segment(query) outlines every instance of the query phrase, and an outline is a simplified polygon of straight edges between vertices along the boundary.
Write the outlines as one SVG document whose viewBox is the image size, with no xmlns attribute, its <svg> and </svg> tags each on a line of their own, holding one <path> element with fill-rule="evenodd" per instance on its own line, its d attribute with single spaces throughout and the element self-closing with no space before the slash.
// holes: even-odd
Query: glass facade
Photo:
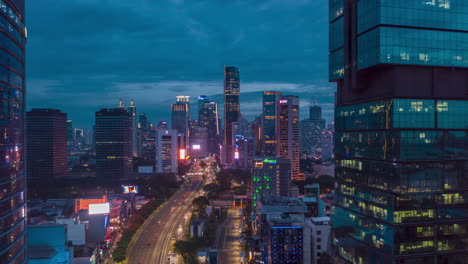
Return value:
<svg viewBox="0 0 468 264">
<path fill-rule="evenodd" d="M 333 222 L 337 231 L 339 254 L 342 258 L 355 263 L 373 263 L 386 260 L 386 255 L 392 255 L 396 258 L 413 254 L 428 253 L 436 255 L 441 252 L 449 252 L 468 249 L 468 233 L 464 232 L 468 222 L 468 182 L 465 177 L 468 166 L 468 120 L 465 113 L 468 108 L 468 101 L 446 100 L 390 99 L 380 101 L 341 107 L 337 107 L 335 116 L 336 140 L 335 152 L 337 164 L 336 176 L 340 184 L 336 197 Z M 377 254 L 369 258 L 369 245 L 379 249 Z M 443 221 L 451 221 L 450 225 Z"/>
<path fill-rule="evenodd" d="M 263 156 L 276 156 L 276 131 L 275 127 L 276 121 L 276 111 L 277 103 L 282 94 L 281 92 L 271 91 L 263 91 L 263 111 L 262 120 L 263 142 Z"/>
<path fill-rule="evenodd" d="M 381 64 L 392 64 L 455 67 L 468 67 L 468 10 L 468 2 L 461 0 L 362 0 L 357 2 L 357 48 L 358 70 Z M 330 43 L 329 47 L 330 53 L 330 66 L 329 76 L 330 80 L 337 80 L 343 78 L 344 72 L 344 58 L 343 54 L 344 32 L 344 0 L 330 0 Z"/>
<path fill-rule="evenodd" d="M 224 145 L 226 145 L 226 163 L 231 164 L 233 161 L 234 155 L 233 146 L 234 142 L 233 127 L 232 123 L 238 121 L 240 114 L 240 70 L 236 67 L 231 67 L 225 66 L 224 71 Z"/>
<path fill-rule="evenodd" d="M 464 80 L 468 66 L 468 2 L 463 0 L 330 0 L 330 80 L 338 82 L 337 105 L 335 112 L 335 138 L 336 178 L 339 184 L 335 197 L 335 205 L 332 214 L 336 263 L 450 263 L 463 264 L 468 258 L 468 183 L 467 179 L 468 163 L 468 105 Z"/>
<path fill-rule="evenodd" d="M 25 112 L 25 79 L 24 75 L 25 69 L 25 48 L 26 38 L 24 24 L 24 15 L 23 11 L 24 1 L 12 1 L 0 0 L 0 128 L 1 132 L 0 143 L 0 258 L 0 264 L 26 263 L 25 243 L 26 219 L 25 200 L 26 186 L 24 140 Z"/>
</svg>

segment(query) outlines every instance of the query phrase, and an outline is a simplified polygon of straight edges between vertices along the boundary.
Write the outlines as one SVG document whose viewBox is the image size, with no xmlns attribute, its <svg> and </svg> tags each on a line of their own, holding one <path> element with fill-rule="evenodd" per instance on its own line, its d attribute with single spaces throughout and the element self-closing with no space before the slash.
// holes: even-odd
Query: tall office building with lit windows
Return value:
<svg viewBox="0 0 468 264">
<path fill-rule="evenodd" d="M 25 195 L 26 189 L 24 133 L 25 119 L 25 51 L 26 37 L 24 0 L 0 0 L 0 86 L 0 95 L 2 104 L 0 118 L 1 142 L 0 167 L 0 262 L 9 264 L 26 263 L 25 242 L 26 218 L 25 205 Z"/>
<path fill-rule="evenodd" d="M 239 70 L 237 67 L 233 67 L 225 66 L 224 69 L 224 140 L 222 152 L 223 163 L 232 164 L 234 159 L 234 147 L 233 149 L 234 141 L 233 128 L 232 123 L 238 121 L 240 114 L 240 85 Z"/>
<path fill-rule="evenodd" d="M 177 173 L 178 169 L 178 135 L 177 130 L 173 129 L 157 129 L 156 132 L 156 138 L 155 142 L 156 148 L 156 172 L 161 173 Z"/>
<path fill-rule="evenodd" d="M 207 145 L 207 151 L 212 154 L 216 154 L 219 153 L 218 138 L 220 134 L 219 122 L 218 105 L 216 102 L 210 102 L 206 103 L 203 103 L 203 107 L 201 109 L 199 124 L 200 127 L 206 127 L 208 135 L 207 134 L 208 140 Z"/>
<path fill-rule="evenodd" d="M 96 177 L 99 182 L 107 186 L 112 186 L 116 184 L 120 181 L 130 176 L 132 169 L 132 128 L 133 124 L 132 119 L 132 114 L 123 108 L 114 108 L 110 109 L 102 109 L 96 113 L 95 138 L 96 160 Z"/>
<path fill-rule="evenodd" d="M 189 133 L 190 108 L 189 107 L 190 105 L 189 100 L 189 96 L 176 96 L 176 103 L 171 105 L 172 115 L 172 129 L 175 129 L 186 137 L 188 137 Z"/>
<path fill-rule="evenodd" d="M 300 149 L 299 116 L 299 97 L 290 95 L 282 97 L 278 100 L 276 114 L 276 157 L 281 157 L 290 160 L 291 166 L 291 180 L 304 180 L 303 174 L 300 173 Z"/>
<path fill-rule="evenodd" d="M 445 263 L 465 264 L 468 257 L 468 115 L 468 0 L 330 0 L 330 80 L 337 83 L 337 92 L 335 116 L 335 143 L 336 177 L 339 183 L 332 220 L 335 235 L 334 244 L 336 260 L 340 263 Z"/>
<path fill-rule="evenodd" d="M 282 92 L 272 91 L 263 91 L 263 108 L 262 121 L 263 155 L 266 156 L 276 156 L 276 111 L 278 101 L 282 95 Z"/>
</svg>

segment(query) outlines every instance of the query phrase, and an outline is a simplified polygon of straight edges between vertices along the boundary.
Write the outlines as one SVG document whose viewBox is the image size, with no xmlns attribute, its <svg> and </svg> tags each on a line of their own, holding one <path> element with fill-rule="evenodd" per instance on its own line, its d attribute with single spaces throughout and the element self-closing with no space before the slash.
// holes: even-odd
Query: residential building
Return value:
<svg viewBox="0 0 468 264">
<path fill-rule="evenodd" d="M 334 243 L 336 263 L 465 263 L 468 256 L 468 195 L 467 175 L 468 149 L 468 99 L 467 95 L 468 79 L 468 3 L 464 1 L 435 0 L 429 1 L 412 0 L 398 1 L 376 0 L 357 0 L 337 1 L 330 2 L 330 80 L 337 83 L 335 118 L 335 142 L 336 178 L 339 184 L 332 213 L 332 223 L 335 235 Z"/>
<path fill-rule="evenodd" d="M 310 232 L 311 258 L 311 264 L 317 264 L 320 257 L 324 254 L 331 255 L 329 251 L 329 247 L 330 241 L 329 241 L 331 229 L 331 224 L 330 217 L 313 217 L 308 219 L 307 223 L 309 227 Z"/>
<path fill-rule="evenodd" d="M 26 114 L 26 130 L 27 164 L 27 171 L 28 179 L 33 182 L 42 181 L 51 181 L 58 178 L 64 178 L 68 176 L 67 155 L 67 114 L 55 109 L 33 109 Z"/>
</svg>

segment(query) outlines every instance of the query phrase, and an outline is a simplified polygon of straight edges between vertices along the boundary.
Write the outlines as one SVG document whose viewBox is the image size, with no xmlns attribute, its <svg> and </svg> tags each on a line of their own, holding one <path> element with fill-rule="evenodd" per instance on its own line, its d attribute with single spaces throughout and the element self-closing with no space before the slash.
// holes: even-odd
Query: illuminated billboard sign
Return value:
<svg viewBox="0 0 468 264">
<path fill-rule="evenodd" d="M 193 145 L 192 148 L 194 150 L 200 150 L 201 148 L 201 146 L 199 145 Z"/>
<path fill-rule="evenodd" d="M 138 193 L 138 186 L 134 186 L 122 185 L 123 193 Z"/>
<path fill-rule="evenodd" d="M 280 102 L 278 103 L 282 104 L 286 104 L 289 102 L 285 99 L 283 99 L 278 101 Z"/>
<path fill-rule="evenodd" d="M 89 204 L 89 215 L 102 214 L 108 214 L 110 211 L 110 207 L 109 203 L 102 203 L 98 204 Z"/>
<path fill-rule="evenodd" d="M 235 159 L 239 159 L 239 152 L 236 151 L 234 154 L 235 154 L 234 157 Z"/>
<path fill-rule="evenodd" d="M 186 149 L 180 149 L 179 158 L 181 160 L 187 159 L 186 158 Z"/>
</svg>

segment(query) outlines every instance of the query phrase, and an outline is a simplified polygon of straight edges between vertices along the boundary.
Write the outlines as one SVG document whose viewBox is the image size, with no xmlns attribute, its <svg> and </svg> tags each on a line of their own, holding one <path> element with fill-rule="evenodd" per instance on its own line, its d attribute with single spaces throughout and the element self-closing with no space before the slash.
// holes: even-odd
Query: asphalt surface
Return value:
<svg viewBox="0 0 468 264">
<path fill-rule="evenodd" d="M 189 187 L 182 187 L 156 211 L 147 219 L 143 225 L 135 235 L 129 246 L 127 258 L 129 264 L 177 264 L 181 262 L 179 257 L 174 254 L 169 254 L 174 241 L 183 237 L 183 231 L 188 223 L 188 215 L 191 210 L 191 203 L 193 199 L 200 195 L 201 184 L 201 180 L 197 179 L 192 181 Z"/>
<path fill-rule="evenodd" d="M 242 246 L 240 240 L 242 230 L 243 222 L 239 213 L 239 209 L 229 209 L 227 215 L 226 219 L 222 225 L 219 234 L 217 241 L 218 257 L 218 264 L 239 264 L 244 263 L 240 255 L 242 251 Z"/>
</svg>

